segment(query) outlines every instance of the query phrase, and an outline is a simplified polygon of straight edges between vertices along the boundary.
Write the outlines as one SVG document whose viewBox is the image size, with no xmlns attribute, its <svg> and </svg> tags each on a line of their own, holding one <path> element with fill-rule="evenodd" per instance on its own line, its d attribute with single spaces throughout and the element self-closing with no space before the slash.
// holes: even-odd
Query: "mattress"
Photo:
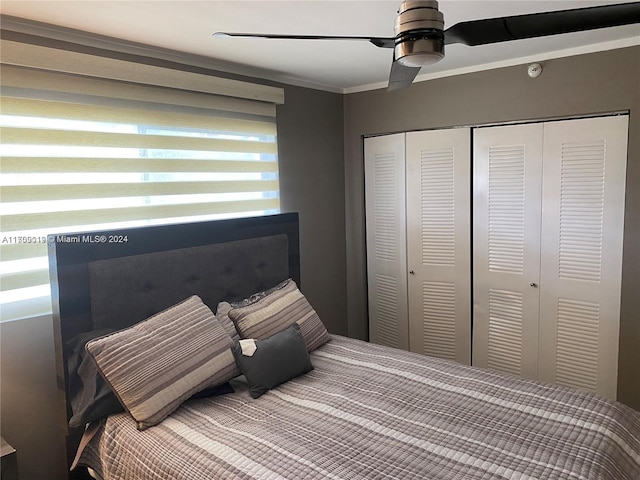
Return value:
<svg viewBox="0 0 640 480">
<path fill-rule="evenodd" d="M 310 354 L 314 370 L 290 381 L 253 400 L 241 378 L 234 382 L 235 394 L 188 401 L 158 425 L 140 432 L 128 414 L 112 415 L 97 425 L 97 432 L 82 451 L 78 464 L 90 467 L 103 479 L 354 479 L 499 479 L 540 480 L 567 479 L 640 480 L 640 413 L 620 404 L 579 390 L 525 380 L 516 377 L 333 335 L 331 341 Z"/>
</svg>

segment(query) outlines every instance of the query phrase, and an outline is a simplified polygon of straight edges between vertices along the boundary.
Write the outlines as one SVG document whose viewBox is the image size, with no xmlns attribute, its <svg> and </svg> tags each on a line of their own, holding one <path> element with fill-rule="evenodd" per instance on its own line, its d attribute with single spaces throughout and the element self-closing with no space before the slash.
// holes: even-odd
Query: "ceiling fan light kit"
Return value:
<svg viewBox="0 0 640 480">
<path fill-rule="evenodd" d="M 604 28 L 640 23 L 640 2 L 634 2 L 512 16 L 464 21 L 445 29 L 443 15 L 438 9 L 438 2 L 434 0 L 405 0 L 399 7 L 395 23 L 395 37 L 331 36 L 242 33 L 214 33 L 215 37 L 241 37 L 298 40 L 349 40 L 368 41 L 376 47 L 394 49 L 388 87 L 390 91 L 410 86 L 422 67 L 435 63 L 444 57 L 444 46 L 455 43 L 474 46 Z M 528 73 L 534 78 L 541 74 L 542 68 L 538 66 Z"/>
<path fill-rule="evenodd" d="M 394 29 L 395 33 L 394 59 L 403 66 L 410 67 L 421 67 L 435 63 L 444 58 L 444 19 L 442 13 L 438 9 L 438 3 L 434 0 L 408 0 L 403 2 L 398 10 Z"/>
</svg>

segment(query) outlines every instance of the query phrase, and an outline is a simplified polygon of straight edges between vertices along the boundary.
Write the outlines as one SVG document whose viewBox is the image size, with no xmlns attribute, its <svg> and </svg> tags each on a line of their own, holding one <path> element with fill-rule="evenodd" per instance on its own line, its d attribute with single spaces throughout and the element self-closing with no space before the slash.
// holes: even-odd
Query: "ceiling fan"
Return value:
<svg viewBox="0 0 640 480">
<path fill-rule="evenodd" d="M 214 37 L 248 37 L 274 39 L 319 40 L 365 40 L 380 48 L 393 48 L 393 59 L 389 79 L 388 90 L 394 90 L 409 86 L 413 81 L 422 67 L 436 62 L 444 58 L 444 45 L 458 43 L 472 46 L 618 26 L 636 23 L 640 23 L 640 2 L 599 6 L 461 22 L 445 30 L 443 14 L 438 10 L 438 2 L 434 0 L 404 0 L 399 8 L 395 22 L 395 37 L 328 36 L 215 32 Z"/>
</svg>

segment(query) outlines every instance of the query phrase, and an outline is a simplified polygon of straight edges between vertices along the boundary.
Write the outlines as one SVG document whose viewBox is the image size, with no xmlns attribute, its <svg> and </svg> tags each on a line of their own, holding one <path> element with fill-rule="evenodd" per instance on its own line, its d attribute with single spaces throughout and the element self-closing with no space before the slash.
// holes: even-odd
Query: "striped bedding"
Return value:
<svg viewBox="0 0 640 480">
<path fill-rule="evenodd" d="M 140 432 L 127 414 L 112 415 L 103 423 L 80 457 L 80 464 L 93 468 L 104 480 L 115 479 L 412 479 L 494 479 L 543 480 L 561 479 L 640 480 L 640 414 L 624 405 L 572 389 L 541 384 L 445 361 L 335 336 L 310 356 L 315 369 L 253 400 L 244 384 L 238 383 L 234 394 L 186 402 L 160 424 Z"/>
</svg>

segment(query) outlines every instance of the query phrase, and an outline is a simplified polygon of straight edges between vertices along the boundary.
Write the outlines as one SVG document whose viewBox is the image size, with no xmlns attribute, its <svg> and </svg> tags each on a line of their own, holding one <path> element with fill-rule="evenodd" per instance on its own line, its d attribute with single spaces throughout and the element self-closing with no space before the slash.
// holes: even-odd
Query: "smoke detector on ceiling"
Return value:
<svg viewBox="0 0 640 480">
<path fill-rule="evenodd" d="M 528 76 L 532 78 L 536 78 L 541 75 L 543 69 L 541 64 L 539 63 L 533 63 L 528 66 L 527 71 Z"/>
</svg>

